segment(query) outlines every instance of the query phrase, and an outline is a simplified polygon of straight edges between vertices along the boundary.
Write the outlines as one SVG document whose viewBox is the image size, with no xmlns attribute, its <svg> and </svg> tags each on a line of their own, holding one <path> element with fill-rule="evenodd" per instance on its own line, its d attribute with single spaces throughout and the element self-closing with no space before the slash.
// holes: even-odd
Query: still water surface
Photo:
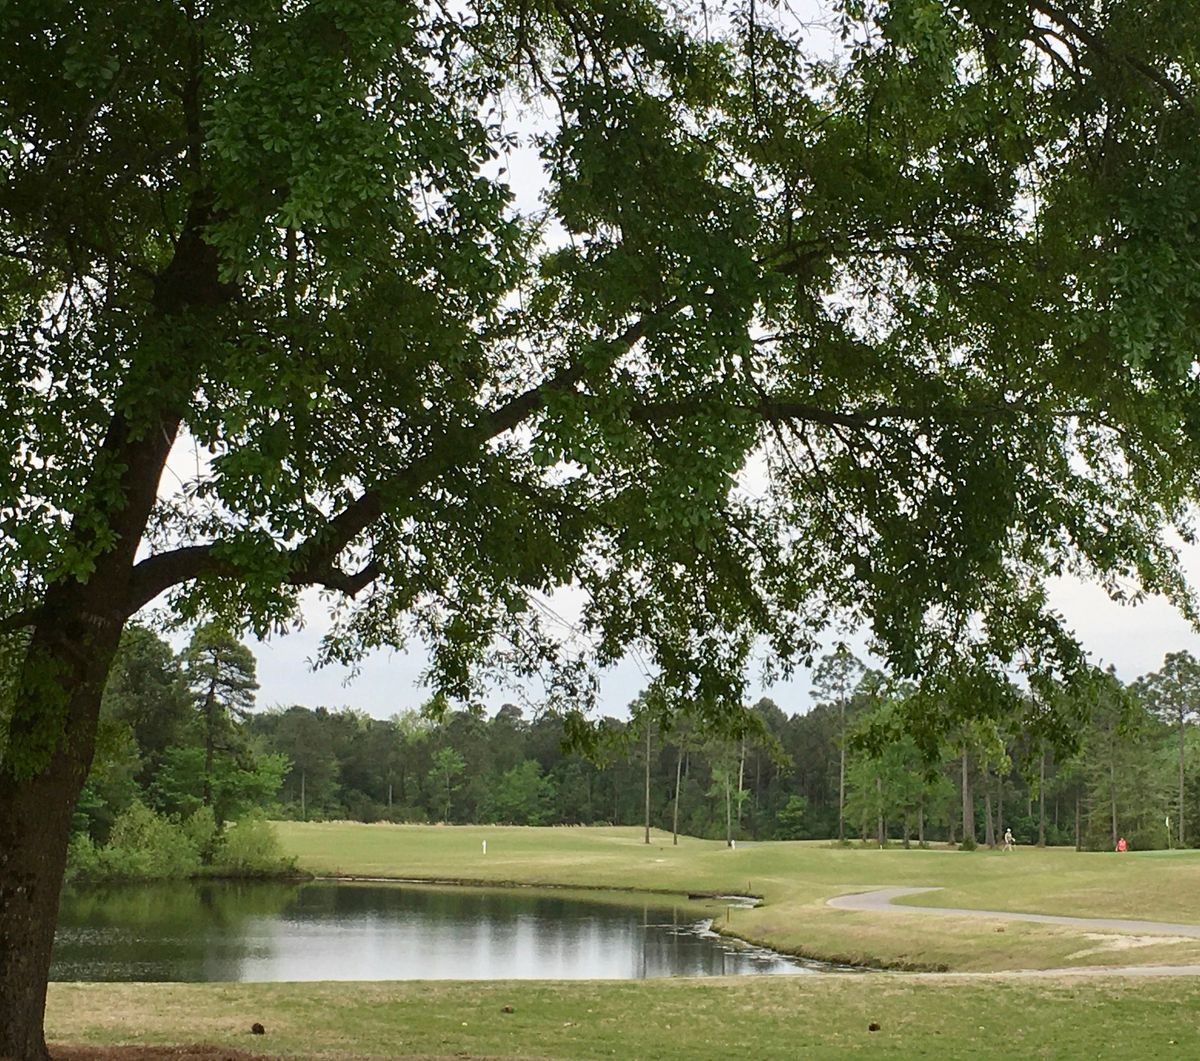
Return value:
<svg viewBox="0 0 1200 1061">
<path fill-rule="evenodd" d="M 204 883 L 68 890 L 62 900 L 51 978 L 72 981 L 248 981 L 541 978 L 560 979 L 807 973 L 822 966 L 735 944 L 705 930 L 713 907 L 662 897 L 605 902 L 576 893 L 331 882 L 295 885 Z"/>
</svg>

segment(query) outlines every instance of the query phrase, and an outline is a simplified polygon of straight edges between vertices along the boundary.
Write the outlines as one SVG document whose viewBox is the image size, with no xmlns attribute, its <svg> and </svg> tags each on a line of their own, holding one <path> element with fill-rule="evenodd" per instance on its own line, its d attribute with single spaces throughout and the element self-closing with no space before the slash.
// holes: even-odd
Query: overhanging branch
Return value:
<svg viewBox="0 0 1200 1061">
<path fill-rule="evenodd" d="M 477 454 L 488 441 L 518 426 L 541 409 L 552 394 L 572 392 L 593 366 L 573 362 L 554 375 L 483 415 L 471 426 L 443 431 L 426 453 L 396 475 L 361 494 L 313 534 L 291 550 L 286 584 L 300 586 L 319 585 L 354 596 L 381 575 L 381 568 L 374 559 L 353 574 L 336 567 L 336 558 L 357 538 L 383 515 L 390 498 L 409 497 L 470 456 Z M 135 565 L 130 582 L 128 614 L 132 614 L 169 588 L 206 575 L 237 577 L 237 564 L 222 556 L 219 542 L 178 548 L 154 555 Z M 682 306 L 682 300 L 674 299 L 655 312 L 644 315 L 607 343 L 606 355 L 600 362 L 608 366 Z"/>
</svg>

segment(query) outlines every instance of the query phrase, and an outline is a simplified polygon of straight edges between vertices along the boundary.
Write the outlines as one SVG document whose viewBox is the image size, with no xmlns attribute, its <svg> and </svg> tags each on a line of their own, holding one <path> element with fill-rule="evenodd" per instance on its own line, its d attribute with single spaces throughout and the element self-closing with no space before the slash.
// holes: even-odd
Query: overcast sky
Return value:
<svg viewBox="0 0 1200 1061">
<path fill-rule="evenodd" d="M 381 719 L 419 705 L 429 696 L 419 683 L 424 661 L 419 654 L 376 652 L 363 660 L 358 676 L 352 679 L 345 668 L 330 666 L 314 672 L 309 664 L 325 627 L 318 606 L 305 608 L 311 622 L 304 630 L 252 645 L 259 662 L 259 706 L 298 704 L 329 707 L 352 706 Z M 1124 682 L 1160 667 L 1165 653 L 1186 648 L 1200 656 L 1200 638 L 1167 602 L 1155 598 L 1135 607 L 1113 604 L 1100 588 L 1062 578 L 1053 584 L 1052 603 L 1066 618 L 1096 662 L 1113 665 Z M 639 663 L 629 659 L 603 676 L 599 712 L 619 717 L 626 715 L 625 709 L 647 683 Z M 806 711 L 811 705 L 809 672 L 800 670 L 791 681 L 767 689 L 755 683 L 751 699 L 769 694 L 787 714 Z M 499 691 L 485 700 L 491 712 L 506 700 L 516 699 L 511 692 Z M 1200 580 L 1200 550 L 1191 550 L 1188 555 L 1191 576 Z M 859 638 L 855 649 L 860 652 L 866 638 Z"/>
</svg>

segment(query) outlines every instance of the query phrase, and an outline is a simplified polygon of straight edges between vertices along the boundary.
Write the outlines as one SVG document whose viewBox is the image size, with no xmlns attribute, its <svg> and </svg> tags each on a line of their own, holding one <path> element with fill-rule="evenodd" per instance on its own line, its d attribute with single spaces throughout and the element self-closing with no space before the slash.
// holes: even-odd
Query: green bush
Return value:
<svg viewBox="0 0 1200 1061">
<path fill-rule="evenodd" d="M 134 802 L 115 819 L 108 843 L 99 848 L 86 836 L 77 836 L 69 851 L 69 873 L 73 879 L 90 880 L 168 879 L 188 877 L 196 873 L 200 866 L 199 849 L 183 826 L 157 814 L 140 802 Z"/>
<path fill-rule="evenodd" d="M 198 852 L 202 864 L 210 864 L 214 858 L 219 839 L 219 829 L 213 809 L 207 806 L 200 806 L 182 822 L 183 831 Z"/>
<path fill-rule="evenodd" d="M 276 875 L 295 871 L 295 859 L 284 859 L 275 831 L 269 823 L 260 818 L 248 817 L 227 827 L 216 848 L 212 866 L 215 872 L 239 876 Z"/>
</svg>

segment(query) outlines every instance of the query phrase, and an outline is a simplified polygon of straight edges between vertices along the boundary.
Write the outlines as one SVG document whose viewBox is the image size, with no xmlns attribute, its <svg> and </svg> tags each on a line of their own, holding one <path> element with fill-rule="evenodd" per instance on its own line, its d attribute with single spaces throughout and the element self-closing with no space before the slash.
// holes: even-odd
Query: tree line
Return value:
<svg viewBox="0 0 1200 1061">
<path fill-rule="evenodd" d="M 1126 685 L 1110 671 L 1100 676 L 1072 746 L 1042 738 L 1027 723 L 1030 696 L 1014 690 L 1014 711 L 972 717 L 941 735 L 932 756 L 909 730 L 906 715 L 916 690 L 866 666 L 843 647 L 825 656 L 814 670 L 813 708 L 791 714 L 765 696 L 749 708 L 750 724 L 742 738 L 709 735 L 680 720 L 669 730 L 647 706 L 648 692 L 631 705 L 630 719 L 603 718 L 599 740 L 588 756 L 571 750 L 563 718 L 553 713 L 527 715 L 511 702 L 491 715 L 437 701 L 380 720 L 352 708 L 281 706 L 255 711 L 254 656 L 220 627 L 202 627 L 181 653 L 145 627 L 135 626 L 125 636 L 104 699 L 102 749 L 77 809 L 75 831 L 103 844 L 120 815 L 135 802 L 181 822 L 201 809 L 221 823 L 256 811 L 293 819 L 541 825 L 634 824 L 723 840 L 836 839 L 874 843 L 996 845 L 1007 828 L 1022 842 L 1105 850 L 1123 837 L 1135 848 L 1193 845 L 1200 815 L 1200 772 L 1195 708 L 1200 702 L 1200 665 L 1188 652 L 1170 653 L 1159 670 Z"/>
</svg>

